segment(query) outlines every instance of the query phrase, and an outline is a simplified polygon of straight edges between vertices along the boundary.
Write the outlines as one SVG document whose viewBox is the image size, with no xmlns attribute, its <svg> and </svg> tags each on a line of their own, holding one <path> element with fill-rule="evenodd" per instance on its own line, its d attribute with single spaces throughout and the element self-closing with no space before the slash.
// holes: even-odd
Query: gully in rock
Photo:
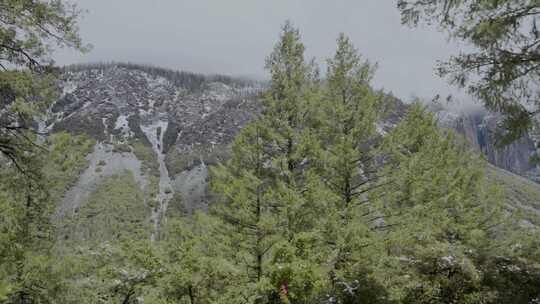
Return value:
<svg viewBox="0 0 540 304">
<path fill-rule="evenodd" d="M 156 201 L 158 202 L 158 208 L 152 211 L 151 219 L 154 224 L 154 230 L 151 235 L 151 239 L 154 240 L 158 239 L 161 221 L 167 209 L 169 200 L 172 198 L 171 185 L 171 181 L 168 170 L 165 163 L 165 156 L 162 149 L 164 145 L 163 144 L 164 135 L 168 126 L 168 121 L 158 120 L 153 121 L 150 125 L 145 126 L 141 125 L 140 127 L 150 142 L 155 153 L 159 166 L 160 179 L 159 180 L 159 191 L 156 197 Z"/>
</svg>

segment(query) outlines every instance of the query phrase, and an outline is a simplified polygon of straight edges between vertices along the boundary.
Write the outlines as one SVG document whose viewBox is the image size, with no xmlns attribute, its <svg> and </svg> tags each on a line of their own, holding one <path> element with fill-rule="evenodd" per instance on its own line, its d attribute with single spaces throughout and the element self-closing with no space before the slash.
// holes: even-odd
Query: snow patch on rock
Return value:
<svg viewBox="0 0 540 304">
<path fill-rule="evenodd" d="M 129 123 L 128 121 L 129 115 L 125 115 L 121 114 L 122 115 L 119 115 L 115 123 L 115 130 L 120 130 L 121 134 L 125 137 L 130 137 L 133 135 L 129 127 Z"/>
</svg>

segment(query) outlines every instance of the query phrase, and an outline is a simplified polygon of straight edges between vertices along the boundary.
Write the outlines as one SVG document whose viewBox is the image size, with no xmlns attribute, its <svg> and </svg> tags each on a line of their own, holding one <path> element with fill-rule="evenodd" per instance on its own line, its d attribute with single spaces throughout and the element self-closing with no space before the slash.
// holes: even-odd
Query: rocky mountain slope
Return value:
<svg viewBox="0 0 540 304">
<path fill-rule="evenodd" d="M 135 179 L 145 194 L 145 203 L 151 210 L 150 221 L 157 229 L 171 202 L 178 204 L 177 209 L 190 211 L 194 208 L 204 208 L 206 191 L 207 165 L 226 157 L 228 145 L 242 126 L 256 115 L 258 107 L 257 97 L 264 87 L 259 83 L 219 76 L 205 77 L 198 75 L 124 64 L 67 68 L 60 85 L 63 95 L 50 109 L 45 120 L 40 123 L 41 132 L 55 133 L 64 131 L 74 134 L 84 134 L 95 139 L 96 143 L 92 153 L 87 156 L 89 166 L 80 176 L 77 182 L 65 195 L 58 209 L 58 215 L 74 215 L 83 206 L 107 178 L 129 172 Z"/>
<path fill-rule="evenodd" d="M 99 191 L 112 191 L 103 184 L 124 185 L 137 188 L 130 189 L 120 201 L 125 207 L 124 211 L 137 210 L 136 218 L 146 212 L 147 224 L 153 227 L 150 237 L 156 238 L 167 215 L 176 212 L 188 213 L 199 208 L 206 209 L 207 197 L 208 165 L 226 159 L 230 144 L 241 127 L 256 116 L 260 108 L 259 97 L 265 87 L 263 83 L 221 76 L 204 76 L 130 64 L 110 64 L 72 67 L 66 68 L 59 86 L 62 91 L 61 98 L 49 109 L 46 119 L 39 123 L 40 131 L 46 133 L 68 132 L 74 134 L 84 134 L 96 140 L 93 150 L 87 157 L 87 167 L 66 193 L 59 205 L 57 214 L 64 218 L 84 217 L 96 221 L 96 209 L 107 210 L 109 202 L 104 202 L 108 197 Z M 463 133 L 494 165 L 533 179 L 540 177 L 538 168 L 529 165 L 528 158 L 538 143 L 529 138 L 503 150 L 496 150 L 489 135 L 493 122 L 490 115 L 458 115 L 447 112 L 439 112 L 442 123 Z M 519 193 L 534 193 L 518 204 L 526 204 L 537 210 L 540 202 L 534 201 L 535 193 L 540 193 L 540 186 L 534 183 L 527 184 L 527 191 L 520 188 L 520 183 L 507 182 L 517 180 L 495 167 L 493 173 Z M 406 111 L 406 106 L 396 99 L 388 96 L 386 104 L 389 114 L 380 124 L 380 131 L 391 128 Z M 100 200 L 105 206 L 98 207 L 87 204 L 99 204 Z M 107 223 L 111 219 L 101 219 Z"/>
</svg>

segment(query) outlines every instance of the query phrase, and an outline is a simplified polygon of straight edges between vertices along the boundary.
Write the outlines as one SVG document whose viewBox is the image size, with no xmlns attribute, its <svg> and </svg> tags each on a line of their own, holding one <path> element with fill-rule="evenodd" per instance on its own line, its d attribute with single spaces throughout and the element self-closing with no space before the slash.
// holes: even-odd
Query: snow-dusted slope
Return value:
<svg viewBox="0 0 540 304">
<path fill-rule="evenodd" d="M 154 224 L 153 239 L 157 236 L 172 197 L 180 197 L 174 203 L 181 203 L 180 209 L 189 211 L 205 205 L 207 171 L 206 164 L 215 162 L 225 156 L 226 148 L 240 128 L 255 116 L 258 110 L 257 94 L 263 90 L 261 84 L 224 77 L 204 77 L 199 75 L 179 74 L 164 70 L 155 71 L 121 64 L 96 66 L 67 70 L 61 83 L 62 96 L 50 109 L 46 121 L 39 123 L 40 131 L 51 133 L 65 131 L 76 134 L 85 134 L 97 140 L 94 151 L 88 156 L 89 166 L 81 175 L 78 181 L 66 194 L 58 209 L 58 215 L 72 215 L 85 203 L 105 177 L 122 174 L 126 170 L 132 172 L 140 186 L 149 196 L 140 203 L 153 207 L 148 219 Z"/>
</svg>

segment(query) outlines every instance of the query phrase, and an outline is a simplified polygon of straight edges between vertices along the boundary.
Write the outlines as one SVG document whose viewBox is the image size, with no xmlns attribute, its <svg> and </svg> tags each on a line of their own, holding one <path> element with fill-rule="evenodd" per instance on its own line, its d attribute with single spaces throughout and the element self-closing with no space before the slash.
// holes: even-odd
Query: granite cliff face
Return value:
<svg viewBox="0 0 540 304">
<path fill-rule="evenodd" d="M 540 184 L 540 166 L 531 162 L 531 157 L 540 151 L 540 137 L 536 137 L 531 134 L 507 146 L 497 146 L 495 133 L 501 120 L 499 115 L 489 113 L 482 110 L 457 111 L 445 110 L 440 109 L 436 112 L 442 126 L 455 129 L 458 133 L 463 134 L 473 147 L 482 153 L 491 164 L 495 166 L 525 177 Z"/>
</svg>

